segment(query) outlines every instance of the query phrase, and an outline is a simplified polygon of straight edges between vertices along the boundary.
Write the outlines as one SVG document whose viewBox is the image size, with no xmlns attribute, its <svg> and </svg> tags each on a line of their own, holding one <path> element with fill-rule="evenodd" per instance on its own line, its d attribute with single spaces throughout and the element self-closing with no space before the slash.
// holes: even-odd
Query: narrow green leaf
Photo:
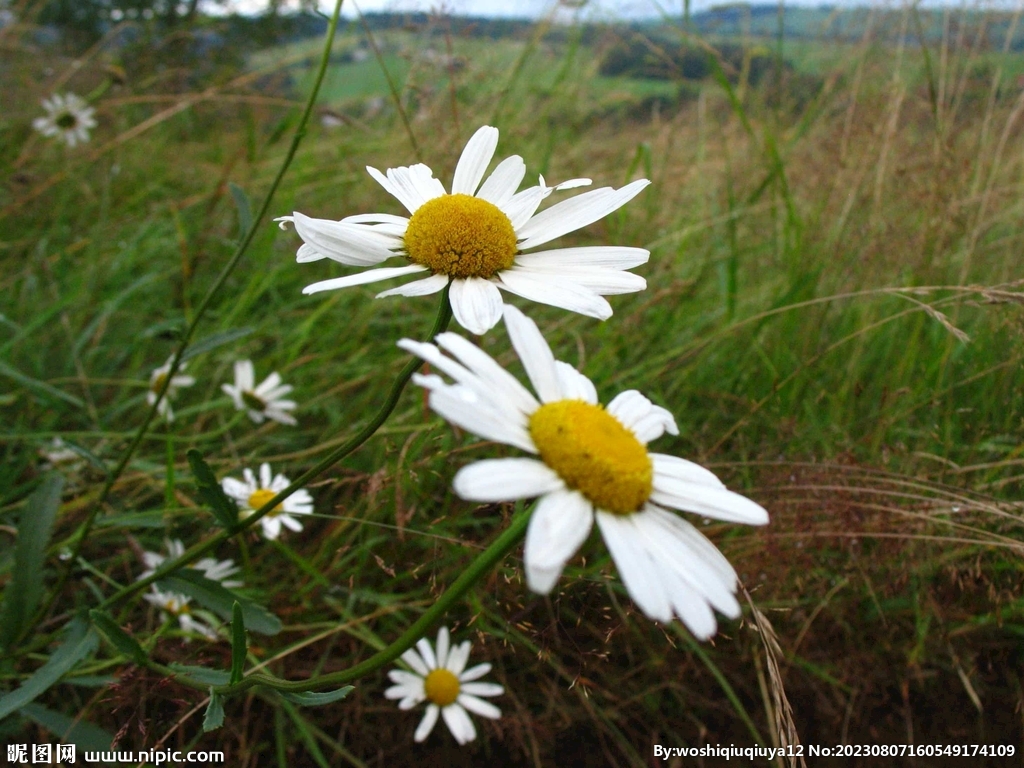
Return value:
<svg viewBox="0 0 1024 768">
<path fill-rule="evenodd" d="M 282 626 L 280 620 L 265 608 L 234 594 L 218 582 L 208 579 L 197 570 L 185 568 L 156 582 L 161 589 L 181 593 L 193 598 L 226 621 L 231 620 L 234 601 L 239 602 L 243 613 L 245 626 L 248 630 L 265 635 L 275 635 L 281 631 Z"/>
<path fill-rule="evenodd" d="M 89 615 L 94 625 L 109 642 L 122 654 L 137 664 L 145 666 L 148 662 L 148 658 L 146 653 L 139 643 L 119 626 L 115 620 L 107 613 L 99 609 L 89 610 Z"/>
<path fill-rule="evenodd" d="M 82 400 L 59 389 L 43 381 L 25 375 L 6 363 L 0 362 L 0 374 L 11 378 L 37 394 L 41 394 L 67 402 L 79 408 L 85 408 Z"/>
<path fill-rule="evenodd" d="M 216 348 L 234 342 L 251 334 L 254 329 L 250 327 L 242 328 L 216 333 L 199 340 L 185 351 L 182 356 L 182 363 Z"/>
<path fill-rule="evenodd" d="M 233 604 L 232 611 L 232 651 L 230 684 L 238 683 L 243 677 L 247 649 L 247 645 L 243 613 L 240 603 L 236 600 Z"/>
<path fill-rule="evenodd" d="M 320 706 L 330 704 L 343 699 L 354 689 L 354 686 L 348 685 L 333 691 L 323 692 L 279 692 L 284 698 L 293 703 L 302 706 Z"/>
<path fill-rule="evenodd" d="M 108 751 L 114 737 L 107 731 L 91 723 L 75 719 L 61 713 L 50 710 L 33 702 L 21 708 L 18 713 L 46 729 L 62 743 L 76 745 L 78 751 Z"/>
<path fill-rule="evenodd" d="M 0 720 L 27 705 L 55 684 L 80 661 L 96 650 L 99 643 L 99 637 L 89 624 L 81 619 L 77 618 L 69 622 L 64 641 L 53 654 L 48 661 L 23 683 L 20 687 L 0 698 Z"/>
<path fill-rule="evenodd" d="M 244 237 L 252 225 L 253 218 L 251 206 L 248 196 L 242 188 L 232 182 L 229 182 L 229 188 L 237 210 L 239 223 L 240 237 Z"/>
<path fill-rule="evenodd" d="M 198 450 L 191 449 L 187 451 L 187 457 L 200 494 L 222 526 L 229 529 L 238 522 L 238 508 L 236 503 L 225 494 L 215 475 Z"/>
<path fill-rule="evenodd" d="M 209 732 L 218 729 L 223 725 L 225 715 L 223 704 L 223 697 L 215 693 L 211 687 L 210 692 L 210 701 L 205 713 L 203 723 L 203 732 Z"/>
<path fill-rule="evenodd" d="M 185 665 L 172 662 L 169 666 L 174 672 L 192 679 L 202 684 L 214 686 L 227 685 L 230 681 L 230 676 L 228 672 L 221 670 L 217 670 L 204 667 Z"/>
<path fill-rule="evenodd" d="M 45 554 L 60 501 L 63 479 L 59 473 L 53 472 L 46 475 L 39 486 L 28 499 L 19 519 L 17 540 L 14 556 L 14 567 L 10 581 L 4 592 L 4 601 L 0 617 L 0 645 L 9 649 L 25 628 L 25 623 L 30 620 L 41 596 L 42 590 Z"/>
</svg>

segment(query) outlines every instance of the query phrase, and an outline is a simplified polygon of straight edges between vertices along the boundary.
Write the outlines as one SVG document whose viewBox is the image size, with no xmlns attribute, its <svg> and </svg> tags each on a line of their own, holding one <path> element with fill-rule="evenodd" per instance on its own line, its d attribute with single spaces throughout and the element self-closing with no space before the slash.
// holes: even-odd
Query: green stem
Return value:
<svg viewBox="0 0 1024 768">
<path fill-rule="evenodd" d="M 159 391 L 155 402 L 113 471 L 109 473 L 99 498 L 80 527 L 75 547 L 50 596 L 26 627 L 25 632 L 47 614 L 60 594 L 91 531 L 96 518 L 103 507 L 117 480 L 125 469 L 156 415 L 157 408 L 164 397 L 172 379 L 179 369 L 182 357 L 196 328 L 215 296 L 246 252 L 269 209 L 274 196 L 288 169 L 306 132 L 306 127 L 313 110 L 328 64 L 343 0 L 337 0 L 328 28 L 325 45 L 315 81 L 285 158 L 261 206 L 244 237 L 200 304 L 173 357 L 170 369 Z"/>
<path fill-rule="evenodd" d="M 253 513 L 237 523 L 234 527 L 222 531 L 210 538 L 193 546 L 177 559 L 166 561 L 150 575 L 123 588 L 106 599 L 99 607 L 104 608 L 143 589 L 152 583 L 193 562 L 222 542 L 247 529 L 269 513 L 289 496 L 311 480 L 365 443 L 383 424 L 394 409 L 405 386 L 423 362 L 415 356 L 403 368 L 394 382 L 385 401 L 375 415 L 357 434 L 337 448 Z M 432 339 L 446 330 L 452 316 L 449 298 L 450 283 L 442 292 L 438 313 L 428 339 Z"/>
<path fill-rule="evenodd" d="M 280 691 L 298 692 L 345 684 L 371 673 L 393 661 L 410 648 L 440 621 L 446 611 L 486 574 L 499 564 L 524 535 L 533 510 L 525 510 L 514 516 L 509 527 L 482 552 L 429 609 L 396 640 L 384 649 L 362 662 L 346 670 L 310 678 L 303 681 L 286 681 L 263 674 L 254 674 L 235 684 L 215 687 L 215 692 L 225 695 L 235 694 L 257 685 L 263 685 Z"/>
</svg>

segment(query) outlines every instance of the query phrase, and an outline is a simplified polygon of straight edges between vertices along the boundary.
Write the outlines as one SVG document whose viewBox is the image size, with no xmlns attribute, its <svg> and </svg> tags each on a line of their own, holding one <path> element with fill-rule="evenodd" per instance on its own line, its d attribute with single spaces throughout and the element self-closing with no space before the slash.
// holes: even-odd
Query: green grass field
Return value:
<svg viewBox="0 0 1024 768">
<path fill-rule="evenodd" d="M 31 46 L 28 28 L 0 28 L 4 102 L 0 142 L 0 572 L 9 629 L 0 629 L 0 742 L 78 744 L 80 748 L 224 750 L 227 765 L 629 766 L 726 764 L 723 759 L 653 758 L 654 747 L 913 744 L 1014 745 L 1015 757 L 975 755 L 969 765 L 1017 766 L 1024 727 L 1022 517 L 1024 158 L 1020 62 L 969 33 L 921 48 L 879 29 L 858 44 L 783 43 L 798 72 L 820 77 L 822 87 L 807 99 L 770 85 L 687 83 L 605 78 L 596 73 L 603 45 L 547 39 L 485 41 L 406 30 L 375 35 L 381 57 L 330 65 L 318 103 L 342 121 L 332 128 L 317 112 L 253 240 L 200 319 L 171 425 L 156 417 L 105 497 L 103 486 L 146 418 L 150 373 L 172 355 L 282 167 L 323 43 L 284 46 L 196 85 L 178 68 L 138 72 L 103 45 L 65 55 Z M 597 188 L 649 177 L 653 184 L 618 212 L 554 242 L 554 247 L 618 244 L 649 249 L 645 292 L 609 297 L 615 314 L 604 322 L 510 297 L 539 324 L 555 354 L 592 378 L 602 401 L 636 388 L 673 413 L 681 435 L 662 437 L 651 449 L 693 459 L 769 510 L 771 524 L 757 529 L 688 516 L 729 558 L 749 595 L 740 621 L 721 618 L 713 641 L 698 643 L 680 623 L 652 623 L 632 602 L 600 536 L 593 532 L 547 598 L 526 590 L 521 544 L 448 611 L 443 621 L 504 688 L 501 720 L 476 719 L 478 739 L 461 749 L 441 723 L 423 744 L 412 743 L 421 711 L 403 712 L 383 697 L 390 665 L 357 679 L 345 700 L 308 708 L 261 687 L 225 699 L 223 727 L 203 733 L 208 693 L 174 680 L 170 665 L 231 669 L 233 643 L 190 636 L 138 594 L 105 606 L 112 621 L 142 645 L 145 663 L 105 634 L 43 686 L 40 669 L 59 654 L 62 628 L 134 582 L 166 536 L 191 546 L 221 531 L 185 454 L 197 448 L 219 479 L 266 462 L 293 480 L 367 424 L 409 356 L 395 346 L 400 338 L 427 339 L 438 297 L 373 299 L 393 282 L 303 296 L 303 286 L 357 271 L 329 261 L 295 263 L 300 238 L 269 220 L 295 211 L 332 220 L 363 212 L 405 212 L 364 170 L 426 163 L 447 187 L 465 142 L 483 124 L 502 132 L 496 157 L 523 156 L 529 185 L 590 176 Z M 292 681 L 348 669 L 394 642 L 510 523 L 513 504 L 469 504 L 450 490 L 455 470 L 477 459 L 520 454 L 448 426 L 410 384 L 387 423 L 365 445 L 308 483 L 316 512 L 272 542 L 253 529 L 222 542 L 210 555 L 240 565 L 238 595 L 279 618 L 280 632 L 249 635 L 246 665 Z M 293 384 L 298 426 L 252 423 L 221 390 L 238 359 Z M 42 98 L 61 91 L 92 94 L 98 124 L 88 143 L 70 149 L 31 130 Z M 47 513 L 45 450 L 57 436 L 79 453 L 56 468 L 65 483 Z M 501 324 L 477 342 L 523 381 L 525 376 Z M 844 757 L 846 765 L 964 765 L 963 757 Z M 370 50 L 350 31 L 334 51 Z"/>
</svg>

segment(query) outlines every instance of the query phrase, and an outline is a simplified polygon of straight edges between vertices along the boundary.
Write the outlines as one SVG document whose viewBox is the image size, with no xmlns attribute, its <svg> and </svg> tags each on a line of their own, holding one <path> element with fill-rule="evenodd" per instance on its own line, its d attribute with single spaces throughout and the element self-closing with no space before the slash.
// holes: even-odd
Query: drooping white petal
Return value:
<svg viewBox="0 0 1024 768">
<path fill-rule="evenodd" d="M 393 296 L 405 296 L 409 297 L 416 296 L 431 295 L 441 290 L 448 284 L 449 276 L 442 274 L 436 274 L 376 294 L 377 299 Z"/>
<path fill-rule="evenodd" d="M 767 511 L 757 503 L 741 495 L 728 490 L 684 481 L 661 475 L 655 474 L 651 500 L 662 505 L 725 521 L 755 525 L 763 525 L 768 523 L 769 519 Z"/>
<path fill-rule="evenodd" d="M 503 209 L 515 194 L 525 175 L 526 168 L 522 157 L 515 154 L 502 161 L 485 181 L 475 196 L 494 204 L 498 208 Z"/>
<path fill-rule="evenodd" d="M 463 467 L 457 472 L 452 483 L 453 491 L 463 499 L 480 502 L 496 502 L 532 498 L 564 489 L 564 484 L 559 476 L 542 462 L 526 458 L 503 458 L 482 460 Z"/>
<path fill-rule="evenodd" d="M 456 167 L 451 188 L 453 194 L 475 195 L 485 172 L 493 157 L 498 141 L 499 133 L 496 128 L 489 126 L 481 126 L 470 139 L 462 153 Z"/>
<path fill-rule="evenodd" d="M 590 379 L 570 365 L 556 359 L 555 364 L 563 399 L 581 400 L 591 404 L 598 404 L 598 399 L 596 390 Z"/>
<path fill-rule="evenodd" d="M 534 321 L 511 305 L 504 305 L 505 324 L 512 344 L 543 404 L 561 399 L 561 388 L 553 354 Z"/>
<path fill-rule="evenodd" d="M 306 263 L 323 259 L 328 257 L 326 255 L 319 252 L 310 243 L 304 243 L 298 247 L 295 260 L 299 263 Z"/>
<path fill-rule="evenodd" d="M 424 741 L 433 729 L 438 720 L 440 710 L 438 706 L 434 704 L 429 704 L 426 708 L 424 715 L 414 734 L 414 742 L 420 742 Z"/>
<path fill-rule="evenodd" d="M 418 265 L 412 265 L 403 267 L 383 268 L 367 270 L 353 275 L 321 281 L 305 287 L 302 292 L 308 294 L 366 284 L 426 271 L 428 268 Z"/>
<path fill-rule="evenodd" d="M 313 218 L 294 211 L 292 218 L 296 231 L 302 239 L 320 253 L 340 263 L 352 266 L 374 266 L 392 257 L 395 253 L 392 248 L 401 247 L 401 240 L 378 233 L 367 227 L 324 219 Z"/>
<path fill-rule="evenodd" d="M 647 179 L 642 179 L 631 183 L 620 189 L 603 188 L 584 193 L 558 203 L 533 217 L 521 228 L 517 228 L 517 234 L 520 239 L 520 248 L 524 250 L 543 244 L 563 235 L 588 225 L 600 219 L 624 205 L 651 183 Z"/>
<path fill-rule="evenodd" d="M 535 302 L 546 304 L 589 316 L 602 320 L 608 319 L 613 313 L 612 308 L 606 300 L 591 290 L 575 283 L 563 281 L 556 283 L 533 272 L 513 267 L 497 274 L 498 286 L 514 294 Z"/>
<path fill-rule="evenodd" d="M 649 554 L 644 547 L 644 541 L 633 519 L 636 515 L 621 516 L 598 510 L 596 516 L 602 535 L 629 595 L 647 617 L 664 622 L 670 621 L 672 617 L 672 608 L 665 586 Z"/>
<path fill-rule="evenodd" d="M 452 735 L 460 745 L 464 745 L 476 739 L 476 730 L 466 711 L 457 703 L 444 707 L 441 711 L 442 716 Z"/>
<path fill-rule="evenodd" d="M 651 508 L 658 513 L 659 522 L 664 527 L 673 531 L 676 537 L 685 542 L 708 569 L 714 571 L 722 582 L 731 591 L 735 590 L 738 580 L 735 570 L 726 558 L 713 543 L 692 525 L 677 514 L 660 508 L 656 504 L 648 503 L 647 507 Z"/>
<path fill-rule="evenodd" d="M 491 719 L 498 719 L 502 716 L 500 709 L 491 703 L 478 698 L 467 691 L 466 693 L 460 693 L 456 702 L 470 712 Z M 495 686 L 500 689 L 502 686 Z"/>
<path fill-rule="evenodd" d="M 550 592 L 569 558 L 573 556 L 589 534 L 593 521 L 593 505 L 577 491 L 566 489 L 550 493 L 538 501 L 528 526 L 524 551 L 524 560 L 528 588 L 543 595 Z"/>
<path fill-rule="evenodd" d="M 473 393 L 463 387 L 449 387 L 442 390 L 433 390 L 429 398 L 429 405 L 436 413 L 452 423 L 484 439 L 493 440 L 517 447 L 535 455 L 538 451 L 524 425 L 511 419 L 515 414 L 498 411 L 479 401 Z"/>
<path fill-rule="evenodd" d="M 660 481 L 669 480 L 687 483 L 693 483 L 710 487 L 724 489 L 725 485 L 713 472 L 700 465 L 682 458 L 665 454 L 650 452 L 648 456 L 652 462 L 654 476 L 653 481 L 656 488 Z"/>
<path fill-rule="evenodd" d="M 498 288 L 491 281 L 478 277 L 472 277 L 461 279 L 453 279 L 449 296 L 453 315 L 458 323 L 464 328 L 474 334 L 481 335 L 492 328 L 501 318 L 503 302 Z"/>
<path fill-rule="evenodd" d="M 511 374 L 501 366 L 489 355 L 474 344 L 454 333 L 441 333 L 436 338 L 438 346 L 448 352 L 503 397 L 522 413 L 531 414 L 539 407 L 539 403 L 527 389 Z"/>
</svg>

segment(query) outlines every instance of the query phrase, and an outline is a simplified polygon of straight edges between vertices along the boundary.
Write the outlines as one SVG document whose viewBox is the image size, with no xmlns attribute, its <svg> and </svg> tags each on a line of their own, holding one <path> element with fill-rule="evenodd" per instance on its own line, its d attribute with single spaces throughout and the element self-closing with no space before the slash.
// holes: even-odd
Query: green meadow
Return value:
<svg viewBox="0 0 1024 768">
<path fill-rule="evenodd" d="M 231 766 L 579 766 L 726 765 L 724 758 L 661 758 L 654 747 L 781 747 L 817 766 L 812 745 L 985 745 L 971 757 L 850 753 L 843 765 L 1018 765 L 1024 729 L 1024 505 L 1024 389 L 1024 141 L 1024 65 L 1014 47 L 1016 17 L 961 9 L 920 19 L 913 10 L 878 12 L 852 35 L 704 34 L 677 18 L 635 29 L 538 23 L 494 40 L 434 17 L 389 30 L 341 25 L 315 107 L 295 144 L 325 43 L 321 36 L 219 58 L 151 36 L 50 42 L 28 18 L 0 30 L 0 616 L 0 741 L 10 744 L 74 743 L 84 750 L 222 750 Z M 232 642 L 232 601 L 195 597 L 192 605 L 223 625 L 218 642 L 185 631 L 137 592 L 116 598 L 145 571 L 142 555 L 178 538 L 188 548 L 225 530 L 194 450 L 217 481 L 265 463 L 294 481 L 369 424 L 409 357 L 395 342 L 429 339 L 439 296 L 373 298 L 396 281 L 303 295 L 305 285 L 357 272 L 328 259 L 296 264 L 300 237 L 271 220 L 294 212 L 334 220 L 358 213 L 406 213 L 365 171 L 426 163 L 447 188 L 466 140 L 483 124 L 500 129 L 497 160 L 517 153 L 526 162 L 525 186 L 589 177 L 597 188 L 652 180 L 634 201 L 551 246 L 624 245 L 649 249 L 645 291 L 608 297 L 615 314 L 605 322 L 502 294 L 536 321 L 555 354 L 592 379 L 603 403 L 632 388 L 673 413 L 681 434 L 661 437 L 650 449 L 696 461 L 769 511 L 770 524 L 757 528 L 682 514 L 718 546 L 740 576 L 742 619 L 719 618 L 715 638 L 699 643 L 680 622 L 651 622 L 632 601 L 596 527 L 547 597 L 527 590 L 519 543 L 447 610 L 442 621 L 503 688 L 498 721 L 474 717 L 478 738 L 461 748 L 441 722 L 423 743 L 412 742 L 421 715 L 383 697 L 392 663 L 353 680 L 350 693 L 317 707 L 262 686 L 221 698 L 223 725 L 207 705 L 235 665 L 293 682 L 349 669 L 390 645 L 433 605 L 528 504 L 474 504 L 452 492 L 452 475 L 471 461 L 522 453 L 449 426 L 411 383 L 374 437 L 306 483 L 315 511 L 271 542 L 255 527 L 226 537 L 207 556 L 236 562 L 249 643 Z M 293 385 L 296 425 L 252 422 L 222 390 L 241 358 Z M 602 75 L 613 46 L 640 39 L 671 71 L 673 46 L 684 43 L 706 59 L 707 77 Z M 88 142 L 72 148 L 32 130 L 43 98 L 70 91 L 89 98 L 98 122 Z M 175 392 L 173 423 L 149 414 L 150 377 L 191 333 L 183 356 L 195 385 Z M 527 377 L 502 324 L 473 341 L 524 382 Z M 58 437 L 74 455 L 47 459 Z"/>
</svg>

